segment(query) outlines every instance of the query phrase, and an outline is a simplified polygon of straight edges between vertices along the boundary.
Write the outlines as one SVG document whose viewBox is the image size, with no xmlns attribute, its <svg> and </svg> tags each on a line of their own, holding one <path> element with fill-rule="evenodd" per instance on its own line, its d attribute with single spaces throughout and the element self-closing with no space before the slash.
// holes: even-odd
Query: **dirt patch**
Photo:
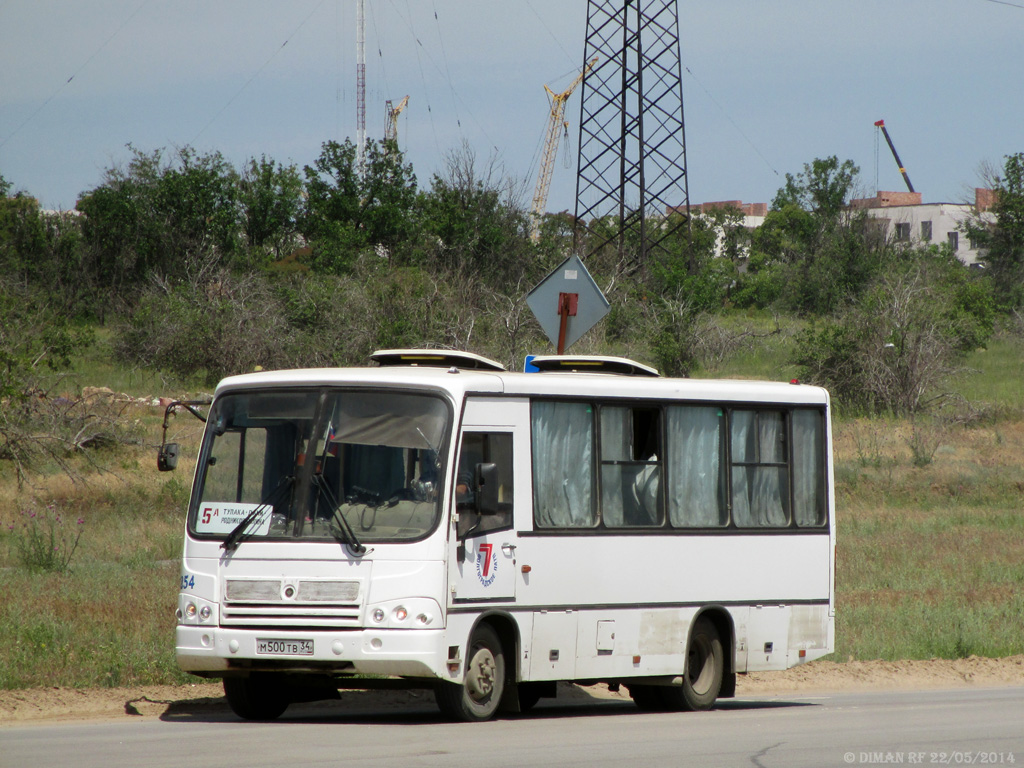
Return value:
<svg viewBox="0 0 1024 768">
<path fill-rule="evenodd" d="M 737 687 L 737 695 L 755 695 L 799 691 L 821 691 L 931 689 L 942 688 L 1016 686 L 1024 685 L 1024 654 L 1000 659 L 972 657 L 954 660 L 856 661 L 842 663 L 818 661 L 782 672 L 754 673 L 740 677 Z"/>
<path fill-rule="evenodd" d="M 764 696 L 798 692 L 835 692 L 855 690 L 893 690 L 1024 685 L 1024 655 L 999 659 L 971 657 L 966 659 L 886 662 L 882 661 L 858 661 L 843 663 L 819 661 L 782 672 L 741 674 L 737 688 L 737 696 Z M 0 726 L 36 721 L 111 719 L 122 717 L 154 717 L 206 713 L 229 713 L 220 683 L 203 683 L 183 686 L 152 686 L 106 689 L 47 688 L 0 692 Z M 324 704 L 339 712 L 406 708 L 417 702 L 433 702 L 432 693 L 425 691 L 345 691 L 340 700 Z M 611 691 L 604 685 L 583 687 L 561 684 L 559 698 L 629 700 L 627 690 Z"/>
</svg>

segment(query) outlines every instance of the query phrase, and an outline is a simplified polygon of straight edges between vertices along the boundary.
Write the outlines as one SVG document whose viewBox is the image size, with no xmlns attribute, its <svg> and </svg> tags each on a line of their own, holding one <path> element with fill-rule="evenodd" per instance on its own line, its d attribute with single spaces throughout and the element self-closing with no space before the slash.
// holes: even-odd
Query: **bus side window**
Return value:
<svg viewBox="0 0 1024 768">
<path fill-rule="evenodd" d="M 513 501 L 513 438 L 511 433 L 466 432 L 463 436 L 459 457 L 455 485 L 455 495 L 456 509 L 459 515 L 457 533 L 462 538 L 512 527 Z M 494 515 L 480 515 L 474 509 L 475 502 L 473 484 L 475 467 L 481 463 L 491 463 L 497 467 L 498 483 L 499 514 Z"/>
<path fill-rule="evenodd" d="M 537 400 L 531 404 L 531 452 L 532 462 L 534 521 L 538 528 L 568 529 L 593 528 L 598 524 L 594 500 L 594 421 L 593 410 L 590 403 Z"/>
<path fill-rule="evenodd" d="M 601 494 L 602 518 L 605 525 L 611 527 L 656 526 L 662 524 L 661 464 L 658 457 L 660 437 L 660 413 L 658 409 L 611 406 L 600 407 L 601 443 Z"/>
<path fill-rule="evenodd" d="M 678 528 L 722 527 L 728 524 L 728 499 L 726 465 L 724 460 L 725 432 L 725 417 L 721 408 L 713 406 L 671 405 L 666 408 L 667 480 L 666 491 L 669 519 L 672 526 Z"/>
<path fill-rule="evenodd" d="M 785 413 L 781 411 L 759 410 L 733 410 L 730 419 L 732 502 L 732 520 L 739 527 L 781 527 L 789 524 L 789 476 L 788 469 Z"/>
<path fill-rule="evenodd" d="M 793 513 L 796 524 L 801 527 L 820 527 L 827 523 L 825 511 L 826 497 L 824 463 L 824 417 L 819 410 L 801 409 L 792 412 Z"/>
</svg>

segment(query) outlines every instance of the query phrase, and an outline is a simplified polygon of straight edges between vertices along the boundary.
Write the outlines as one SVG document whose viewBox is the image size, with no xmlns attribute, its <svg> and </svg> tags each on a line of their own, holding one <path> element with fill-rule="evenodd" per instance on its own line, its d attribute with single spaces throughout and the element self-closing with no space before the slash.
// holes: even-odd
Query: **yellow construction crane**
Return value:
<svg viewBox="0 0 1024 768">
<path fill-rule="evenodd" d="M 408 104 L 409 97 L 407 94 L 399 103 L 397 107 L 393 107 L 391 99 L 386 101 L 386 124 L 385 141 L 394 141 L 397 145 L 398 135 L 398 117 Z"/>
<path fill-rule="evenodd" d="M 543 153 L 536 184 L 531 211 L 531 237 L 535 242 L 539 239 L 540 221 L 545 212 L 559 141 L 560 129 L 568 131 L 568 123 L 564 119 L 565 104 L 575 90 L 599 60 L 595 56 L 565 91 L 556 94 L 546 85 L 544 86 L 549 96 L 551 104 L 550 113 Z"/>
</svg>

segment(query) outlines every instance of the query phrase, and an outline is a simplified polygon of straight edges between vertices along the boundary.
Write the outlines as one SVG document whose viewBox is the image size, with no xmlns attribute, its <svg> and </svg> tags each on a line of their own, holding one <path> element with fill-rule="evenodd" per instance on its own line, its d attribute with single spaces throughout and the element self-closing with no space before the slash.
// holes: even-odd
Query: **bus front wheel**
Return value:
<svg viewBox="0 0 1024 768">
<path fill-rule="evenodd" d="M 496 713 L 504 691 L 505 681 L 505 664 L 500 639 L 492 627 L 482 623 L 473 633 L 466 655 L 467 660 L 463 684 L 441 683 L 435 689 L 435 698 L 443 714 L 456 720 L 467 722 L 489 720 Z"/>
<path fill-rule="evenodd" d="M 235 714 L 245 720 L 264 721 L 274 720 L 284 713 L 290 703 L 286 688 L 273 674 L 253 673 L 246 677 L 224 677 L 223 684 L 226 698 L 230 707 Z"/>
<path fill-rule="evenodd" d="M 721 640 L 715 624 L 706 617 L 699 617 L 693 626 L 687 652 L 686 669 L 681 685 L 660 689 L 666 703 L 671 709 L 695 711 L 710 709 L 716 701 L 722 686 L 724 674 L 724 655 Z"/>
</svg>

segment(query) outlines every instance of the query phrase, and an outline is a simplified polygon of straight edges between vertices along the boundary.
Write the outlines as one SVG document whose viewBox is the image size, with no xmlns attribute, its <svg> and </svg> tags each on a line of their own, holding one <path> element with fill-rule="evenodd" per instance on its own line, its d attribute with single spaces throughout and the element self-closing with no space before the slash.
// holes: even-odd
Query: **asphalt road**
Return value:
<svg viewBox="0 0 1024 768">
<path fill-rule="evenodd" d="M 243 723 L 228 714 L 181 714 L 149 719 L 31 725 L 0 728 L 0 767 L 5 768 L 111 768 L 115 766 L 239 768 L 336 766 L 377 768 L 547 766 L 629 766 L 700 766 L 815 767 L 888 764 L 951 765 L 1019 765 L 1024 768 L 1024 688 L 780 696 L 727 700 L 708 713 L 646 714 L 623 702 L 542 702 L 531 714 L 482 724 L 453 724 L 441 721 L 428 695 L 404 708 L 355 714 L 324 709 L 265 724 Z"/>
</svg>

